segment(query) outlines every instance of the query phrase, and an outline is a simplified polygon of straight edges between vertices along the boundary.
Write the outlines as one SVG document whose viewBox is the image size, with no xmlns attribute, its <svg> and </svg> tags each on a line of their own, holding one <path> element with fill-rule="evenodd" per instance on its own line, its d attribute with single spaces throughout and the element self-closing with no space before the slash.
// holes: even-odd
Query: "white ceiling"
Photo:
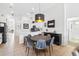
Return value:
<svg viewBox="0 0 79 59">
<path fill-rule="evenodd" d="M 38 13 L 39 11 L 39 4 L 37 3 L 14 3 L 13 8 L 13 9 L 15 16 L 23 16 L 27 15 L 27 14 L 32 12 L 33 11 L 32 8 L 36 9 L 34 11 L 34 13 Z M 79 17 L 79 9 L 78 5 L 79 7 L 79 3 L 68 3 L 64 4 L 66 5 L 66 17 L 68 18 L 75 17 Z M 57 6 L 59 6 L 59 3 L 40 3 L 40 7 L 41 13 L 49 13 L 48 10 L 50 10 L 52 7 L 52 12 L 54 8 L 55 9 L 56 5 Z M 5 15 L 11 13 L 11 9 L 10 8 L 9 9 L 10 5 L 9 3 L 0 3 L 0 15 L 3 14 Z M 58 4 L 58 5 L 57 5 L 57 4 Z"/>
<path fill-rule="evenodd" d="M 39 4 L 37 3 L 14 3 L 13 8 L 14 14 L 17 16 L 23 16 L 27 14 L 27 13 L 31 13 L 33 11 L 32 8 L 34 8 L 34 13 L 38 13 L 39 11 Z M 10 7 L 9 9 L 10 5 L 9 3 L 0 3 L 0 15 L 3 14 L 5 15 L 11 13 L 11 9 Z M 41 13 L 43 13 L 47 12 L 50 8 L 54 8 L 56 4 L 59 4 L 57 3 L 40 3 L 40 9 Z"/>
</svg>

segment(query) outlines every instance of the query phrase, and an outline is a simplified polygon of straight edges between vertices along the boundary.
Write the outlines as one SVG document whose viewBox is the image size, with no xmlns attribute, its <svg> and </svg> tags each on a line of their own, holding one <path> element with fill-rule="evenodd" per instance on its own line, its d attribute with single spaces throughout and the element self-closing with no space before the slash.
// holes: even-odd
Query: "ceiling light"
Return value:
<svg viewBox="0 0 79 59">
<path fill-rule="evenodd" d="M 36 14 L 35 17 L 35 22 L 44 22 L 44 14 Z"/>
<path fill-rule="evenodd" d="M 39 13 L 35 14 L 35 22 L 44 22 L 44 13 L 43 15 L 40 11 L 40 3 L 39 6 Z"/>
</svg>

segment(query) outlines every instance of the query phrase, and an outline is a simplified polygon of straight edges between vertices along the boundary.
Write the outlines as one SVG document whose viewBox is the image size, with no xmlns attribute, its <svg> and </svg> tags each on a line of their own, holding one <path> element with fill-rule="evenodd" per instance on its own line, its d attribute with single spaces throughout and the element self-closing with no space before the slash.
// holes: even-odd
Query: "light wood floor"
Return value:
<svg viewBox="0 0 79 59">
<path fill-rule="evenodd" d="M 47 49 L 43 51 L 39 51 L 36 53 L 35 54 L 35 50 L 31 49 L 27 49 L 27 52 L 26 50 L 26 46 L 22 45 L 24 44 L 19 44 L 17 39 L 16 39 L 13 45 L 9 45 L 8 42 L 6 44 L 0 45 L 0 56 L 37 56 L 35 55 L 42 56 L 71 56 L 73 54 L 71 54 L 75 47 L 75 46 L 70 45 L 64 46 L 60 46 L 54 45 L 53 47 L 53 51 L 51 46 L 50 50 L 48 47 Z"/>
<path fill-rule="evenodd" d="M 54 45 L 53 48 L 53 51 L 51 46 L 50 50 L 49 48 L 44 51 L 40 51 L 36 53 L 35 54 L 35 50 L 31 49 L 27 49 L 27 52 L 25 46 L 22 44 L 20 44 L 16 46 L 13 48 L 11 48 L 4 44 L 5 45 L 0 45 L 0 55 L 3 56 L 37 56 L 35 55 L 44 56 L 71 56 L 71 54 L 74 49 L 74 47 L 70 46 L 60 46 Z"/>
<path fill-rule="evenodd" d="M 54 45 L 52 50 L 52 46 L 49 50 L 49 48 L 45 49 L 47 50 L 39 51 L 35 53 L 35 50 L 31 49 L 27 49 L 27 52 L 24 45 L 19 45 L 15 50 L 14 56 L 15 55 L 20 55 L 33 56 L 38 56 L 36 55 L 41 56 L 71 56 L 73 54 L 71 54 L 74 49 L 74 47 L 70 46 L 60 46 Z"/>
</svg>

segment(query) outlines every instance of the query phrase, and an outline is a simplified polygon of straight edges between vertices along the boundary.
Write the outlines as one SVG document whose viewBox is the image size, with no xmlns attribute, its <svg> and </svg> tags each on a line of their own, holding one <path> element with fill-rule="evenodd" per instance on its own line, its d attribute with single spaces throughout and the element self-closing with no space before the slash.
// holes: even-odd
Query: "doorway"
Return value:
<svg viewBox="0 0 79 59">
<path fill-rule="evenodd" d="M 68 21 L 68 27 L 67 25 L 68 29 L 68 40 L 70 44 L 79 44 L 79 18 L 78 17 L 76 18 L 69 18 Z"/>
</svg>

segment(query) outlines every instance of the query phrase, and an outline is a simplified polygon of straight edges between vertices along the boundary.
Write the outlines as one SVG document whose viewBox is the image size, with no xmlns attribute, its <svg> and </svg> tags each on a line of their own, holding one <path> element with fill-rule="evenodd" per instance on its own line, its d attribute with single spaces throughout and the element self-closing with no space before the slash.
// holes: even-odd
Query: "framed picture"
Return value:
<svg viewBox="0 0 79 59">
<path fill-rule="evenodd" d="M 29 29 L 29 24 L 25 23 L 23 25 L 23 29 Z"/>
<path fill-rule="evenodd" d="M 55 27 L 55 20 L 51 20 L 47 22 L 47 26 L 50 28 Z"/>
</svg>

